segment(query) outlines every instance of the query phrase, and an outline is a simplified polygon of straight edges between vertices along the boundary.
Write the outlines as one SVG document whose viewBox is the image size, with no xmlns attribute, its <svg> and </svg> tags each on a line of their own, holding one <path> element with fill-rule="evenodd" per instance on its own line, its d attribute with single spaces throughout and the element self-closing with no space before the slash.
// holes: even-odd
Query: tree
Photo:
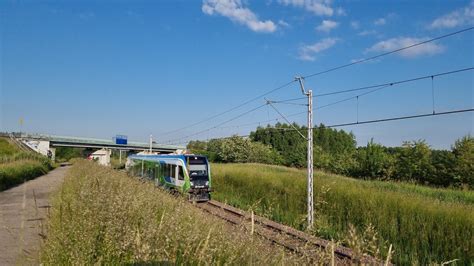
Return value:
<svg viewBox="0 0 474 266">
<path fill-rule="evenodd" d="M 456 160 L 455 167 L 455 171 L 459 178 L 461 183 L 470 187 L 474 189 L 474 137 L 468 135 L 456 141 L 453 147 L 453 152 Z"/>
<path fill-rule="evenodd" d="M 208 156 L 209 160 L 214 162 L 237 163 L 248 163 L 250 162 L 272 164 L 281 164 L 283 160 L 279 154 L 268 145 L 257 142 L 253 142 L 249 139 L 236 136 L 231 136 L 233 137 L 220 139 L 213 139 L 208 142 L 193 142 L 188 144 L 188 148 L 206 148 L 206 150 L 201 150 L 200 153 Z"/>
<path fill-rule="evenodd" d="M 353 165 L 353 157 L 356 147 L 356 143 L 354 135 L 341 130 L 339 131 L 325 127 L 323 124 L 313 130 L 314 150 L 314 163 L 315 167 L 331 171 L 336 173 L 347 174 Z M 255 132 L 251 132 L 250 138 L 254 141 L 269 145 L 278 152 L 282 156 L 284 166 L 306 167 L 307 148 L 306 139 L 300 136 L 296 129 L 306 136 L 307 128 L 294 123 L 293 125 L 278 123 L 273 127 L 269 126 L 265 127 L 258 127 Z"/>
<path fill-rule="evenodd" d="M 373 142 L 373 138 L 371 141 L 367 143 L 367 146 L 358 150 L 357 162 L 358 164 L 357 175 L 362 177 L 373 178 L 390 178 L 393 173 L 394 159 L 390 154 L 386 152 L 385 147 L 379 144 Z"/>
<path fill-rule="evenodd" d="M 187 149 L 192 151 L 193 152 L 199 151 L 203 151 L 207 150 L 207 142 L 205 141 L 195 140 L 197 141 L 190 141 L 187 146 Z"/>
<path fill-rule="evenodd" d="M 429 147 L 423 139 L 418 141 L 410 141 L 404 142 L 400 151 L 398 155 L 397 168 L 396 176 L 401 180 L 408 181 L 415 181 L 424 183 L 428 182 L 430 173 L 433 171 L 433 167 L 431 164 L 431 151 Z"/>
<path fill-rule="evenodd" d="M 458 185 L 459 181 L 455 169 L 456 163 L 456 159 L 454 153 L 450 151 L 444 150 L 433 150 L 432 153 L 431 159 L 433 167 L 432 172 L 429 176 L 429 180 L 427 180 L 430 184 L 438 186 L 442 186 L 446 187 L 452 185 Z"/>
</svg>

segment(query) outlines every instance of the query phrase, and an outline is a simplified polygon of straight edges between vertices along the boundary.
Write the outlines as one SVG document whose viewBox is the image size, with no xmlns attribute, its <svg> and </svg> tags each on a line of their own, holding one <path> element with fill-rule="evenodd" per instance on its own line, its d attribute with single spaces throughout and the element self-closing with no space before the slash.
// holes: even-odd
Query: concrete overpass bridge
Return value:
<svg viewBox="0 0 474 266">
<path fill-rule="evenodd" d="M 58 147 L 86 148 L 99 150 L 103 149 L 108 150 L 115 150 L 136 152 L 149 151 L 150 149 L 150 143 L 140 142 L 131 142 L 129 141 L 125 144 L 118 144 L 112 140 L 91 138 L 52 135 L 40 134 L 13 133 L 9 135 L 18 140 L 26 146 L 35 151 L 48 157 L 49 152 L 53 160 L 55 156 L 55 149 Z M 165 145 L 152 142 L 151 147 L 151 151 L 163 154 L 167 154 L 175 152 L 178 150 L 184 150 L 185 146 Z"/>
</svg>

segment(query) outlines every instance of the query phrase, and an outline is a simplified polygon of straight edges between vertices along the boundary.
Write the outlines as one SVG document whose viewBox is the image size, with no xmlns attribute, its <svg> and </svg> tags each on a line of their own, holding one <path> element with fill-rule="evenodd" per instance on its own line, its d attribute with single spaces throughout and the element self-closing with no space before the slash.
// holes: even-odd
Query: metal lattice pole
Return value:
<svg viewBox="0 0 474 266">
<path fill-rule="evenodd" d="M 308 228 L 312 228 L 314 219 L 314 214 L 313 191 L 313 143 L 313 115 L 312 111 L 313 109 L 313 105 L 312 101 L 313 95 L 312 90 L 306 91 L 304 87 L 303 78 L 301 77 L 294 78 L 299 82 L 301 89 L 302 93 L 308 97 L 308 119 L 307 124 L 308 122 L 307 151 L 307 214 Z"/>
<path fill-rule="evenodd" d="M 308 152 L 307 156 L 308 166 L 308 226 L 310 229 L 313 225 L 314 214 L 313 193 L 313 128 L 312 123 L 313 119 L 312 108 L 312 90 L 309 90 L 307 94 L 308 98 Z"/>
</svg>

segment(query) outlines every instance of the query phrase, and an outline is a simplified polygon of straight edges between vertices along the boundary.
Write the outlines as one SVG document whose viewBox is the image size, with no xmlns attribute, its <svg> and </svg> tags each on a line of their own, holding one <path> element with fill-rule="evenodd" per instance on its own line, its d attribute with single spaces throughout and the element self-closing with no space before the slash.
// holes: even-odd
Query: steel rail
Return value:
<svg viewBox="0 0 474 266">
<path fill-rule="evenodd" d="M 309 250 L 307 248 L 309 244 L 321 250 L 329 248 L 332 244 L 332 242 L 327 240 L 321 239 L 290 227 L 270 220 L 260 216 L 254 215 L 254 223 L 256 227 L 255 233 L 269 240 L 273 243 L 277 244 L 293 252 L 302 253 Z M 211 214 L 220 218 L 234 225 L 241 225 L 245 222 L 251 221 L 251 214 L 234 207 L 212 200 L 207 202 L 197 204 L 196 206 Z M 347 262 L 352 262 L 356 259 L 358 263 L 371 264 L 383 264 L 383 262 L 375 258 L 366 255 L 356 258 L 352 250 L 346 247 L 338 246 L 334 246 L 334 255 L 341 260 Z"/>
</svg>

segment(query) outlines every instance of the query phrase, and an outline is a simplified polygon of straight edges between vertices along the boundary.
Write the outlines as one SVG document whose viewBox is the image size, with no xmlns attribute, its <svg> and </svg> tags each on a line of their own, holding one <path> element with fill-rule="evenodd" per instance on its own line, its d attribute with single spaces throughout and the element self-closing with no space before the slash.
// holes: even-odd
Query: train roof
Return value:
<svg viewBox="0 0 474 266">
<path fill-rule="evenodd" d="M 144 159 L 144 158 L 152 160 L 169 159 L 180 159 L 184 161 L 187 159 L 185 158 L 193 157 L 206 158 L 207 161 L 207 157 L 202 155 L 188 154 L 156 154 L 152 155 L 142 154 L 140 155 L 130 155 L 129 158 Z"/>
</svg>

